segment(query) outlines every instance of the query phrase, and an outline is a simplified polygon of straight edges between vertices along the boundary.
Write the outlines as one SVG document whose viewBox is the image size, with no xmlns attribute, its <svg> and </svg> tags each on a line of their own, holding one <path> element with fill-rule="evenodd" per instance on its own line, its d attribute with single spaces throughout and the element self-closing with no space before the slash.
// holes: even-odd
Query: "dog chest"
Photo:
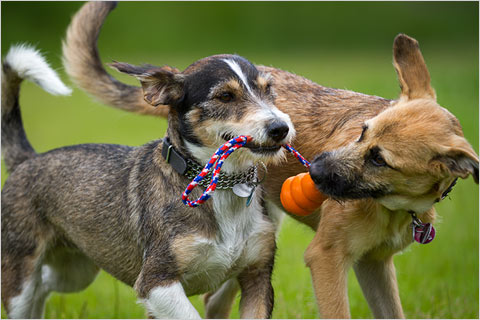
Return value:
<svg viewBox="0 0 480 320">
<path fill-rule="evenodd" d="M 215 237 L 208 238 L 197 234 L 177 238 L 174 242 L 174 250 L 182 275 L 182 283 L 188 295 L 203 293 L 218 287 L 226 280 L 239 274 L 245 267 L 261 263 L 264 256 L 269 256 L 269 252 L 274 251 L 274 234 L 275 230 L 271 222 L 264 217 L 258 199 L 254 199 L 249 207 L 245 207 L 245 199 L 239 198 L 229 191 L 219 191 L 214 198 L 215 215 L 218 227 Z"/>
</svg>

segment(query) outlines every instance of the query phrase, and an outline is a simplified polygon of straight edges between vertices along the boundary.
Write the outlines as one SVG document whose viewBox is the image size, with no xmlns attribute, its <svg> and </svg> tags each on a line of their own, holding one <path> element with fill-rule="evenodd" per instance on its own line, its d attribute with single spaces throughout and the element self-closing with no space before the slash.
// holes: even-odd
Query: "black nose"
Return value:
<svg viewBox="0 0 480 320">
<path fill-rule="evenodd" d="M 363 195 L 357 185 L 358 181 L 350 181 L 344 176 L 340 174 L 338 170 L 342 165 L 338 160 L 334 158 L 330 152 L 324 152 L 316 157 L 311 164 L 309 172 L 317 188 L 325 194 L 337 198 L 352 198 L 350 199 L 358 198 Z"/>
<path fill-rule="evenodd" d="M 328 178 L 331 174 L 328 169 L 328 165 L 326 159 L 328 158 L 329 154 L 328 152 L 323 152 L 323 153 L 316 157 L 312 162 L 309 171 L 312 179 L 315 183 L 317 186 L 323 184 Z"/>
<path fill-rule="evenodd" d="M 332 161 L 330 152 L 323 152 L 312 161 L 309 171 L 312 179 L 318 188 L 322 191 L 327 194 L 334 195 L 338 195 L 339 191 L 344 189 L 347 184 L 347 182 L 344 177 L 341 176 L 336 172 L 335 163 Z"/>
<path fill-rule="evenodd" d="M 280 142 L 281 141 L 287 136 L 289 129 L 288 125 L 285 122 L 276 120 L 270 123 L 267 128 L 267 132 L 268 136 L 276 142 Z"/>
</svg>

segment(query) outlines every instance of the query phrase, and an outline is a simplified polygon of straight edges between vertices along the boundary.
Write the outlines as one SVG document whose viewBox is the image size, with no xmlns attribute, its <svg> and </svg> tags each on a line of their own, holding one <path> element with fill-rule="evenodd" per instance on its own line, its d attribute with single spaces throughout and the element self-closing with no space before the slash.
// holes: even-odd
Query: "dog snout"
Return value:
<svg viewBox="0 0 480 320">
<path fill-rule="evenodd" d="M 329 154 L 328 152 L 324 152 L 315 158 L 313 162 L 311 163 L 310 172 L 311 177 L 317 186 L 324 184 L 327 180 L 331 180 L 328 178 L 333 175 L 338 176 L 327 167 L 329 167 L 327 159 Z"/>
<path fill-rule="evenodd" d="M 274 141 L 276 142 L 280 142 L 284 139 L 285 139 L 288 134 L 289 130 L 289 127 L 287 123 L 283 121 L 275 120 L 271 122 L 270 122 L 267 127 L 267 133 L 269 137 L 270 138 Z"/>
<path fill-rule="evenodd" d="M 335 164 L 332 160 L 329 152 L 324 152 L 315 158 L 311 165 L 310 170 L 310 174 L 312 179 L 316 185 L 318 189 L 327 194 L 331 196 L 337 196 L 341 195 L 343 191 L 347 188 L 348 183 L 343 176 L 339 174 Z"/>
</svg>

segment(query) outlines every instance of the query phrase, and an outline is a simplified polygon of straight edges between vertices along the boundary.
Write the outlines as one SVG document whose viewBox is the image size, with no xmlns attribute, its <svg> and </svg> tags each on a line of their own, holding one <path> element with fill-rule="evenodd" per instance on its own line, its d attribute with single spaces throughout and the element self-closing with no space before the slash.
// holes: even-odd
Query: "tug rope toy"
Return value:
<svg viewBox="0 0 480 320">
<path fill-rule="evenodd" d="M 221 168 L 226 158 L 236 150 L 244 146 L 253 139 L 249 136 L 241 135 L 226 142 L 214 153 L 210 160 L 201 171 L 186 188 L 182 195 L 182 202 L 186 205 L 192 207 L 196 207 L 208 200 L 212 195 L 216 188 Z M 285 209 L 291 213 L 302 216 L 307 215 L 311 213 L 322 204 L 326 197 L 316 189 L 315 185 L 308 173 L 304 173 L 287 179 L 283 184 L 280 196 L 281 202 Z M 207 175 L 213 166 L 215 166 L 210 183 L 206 188 L 202 195 L 196 200 L 189 200 L 188 196 L 192 191 Z M 286 143 L 283 147 L 297 158 L 306 168 L 310 168 L 310 162 L 303 157 L 299 152 Z"/>
<path fill-rule="evenodd" d="M 309 168 L 311 164 L 310 163 L 310 162 L 303 157 L 298 151 L 291 146 L 287 144 L 286 144 L 282 146 L 294 155 L 306 168 Z"/>
<path fill-rule="evenodd" d="M 311 178 L 309 173 L 301 173 L 297 175 L 290 177 L 283 183 L 280 195 L 280 199 L 283 206 L 290 213 L 301 216 L 305 216 L 314 212 L 323 202 L 327 197 L 319 191 L 315 186 L 315 184 Z M 306 168 L 310 168 L 310 162 L 303 157 L 299 152 L 289 145 L 284 145 L 284 147 L 296 157 Z"/>
<path fill-rule="evenodd" d="M 241 135 L 226 142 L 214 153 L 210 160 L 201 171 L 186 188 L 182 195 L 182 202 L 186 205 L 192 207 L 196 207 L 208 200 L 212 195 L 216 188 L 221 168 L 226 158 L 236 150 L 244 146 L 253 139 L 249 136 Z M 210 183 L 200 197 L 195 200 L 189 200 L 188 196 L 199 183 L 199 182 L 205 178 L 213 166 L 215 166 Z M 293 154 L 305 167 L 310 168 L 310 162 L 304 158 L 301 154 L 288 144 L 285 144 L 283 147 Z"/>
<path fill-rule="evenodd" d="M 182 194 L 182 199 L 183 203 L 190 207 L 197 207 L 209 199 L 217 187 L 218 177 L 220 174 L 220 170 L 224 162 L 232 152 L 244 146 L 253 139 L 249 136 L 239 136 L 226 142 L 216 151 L 202 170 L 190 183 Z M 188 199 L 188 196 L 201 180 L 203 180 L 215 163 L 217 163 L 215 166 L 210 183 L 205 191 L 197 200 L 192 201 Z"/>
</svg>

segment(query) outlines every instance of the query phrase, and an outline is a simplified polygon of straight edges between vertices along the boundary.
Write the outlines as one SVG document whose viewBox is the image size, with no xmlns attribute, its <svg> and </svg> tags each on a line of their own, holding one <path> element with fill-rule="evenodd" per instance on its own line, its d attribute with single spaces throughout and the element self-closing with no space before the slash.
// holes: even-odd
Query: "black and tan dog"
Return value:
<svg viewBox="0 0 480 320">
<path fill-rule="evenodd" d="M 478 184 L 478 156 L 463 136 L 460 124 L 454 116 L 436 103 L 435 93 L 430 84 L 430 77 L 416 40 L 401 34 L 394 41 L 394 61 L 401 87 L 401 94 L 399 100 L 390 100 L 349 91 L 323 87 L 304 78 L 278 69 L 261 66 L 256 68 L 273 76 L 276 95 L 275 104 L 284 112 L 290 115 L 297 132 L 294 145 L 306 157 L 312 159 L 317 156 L 310 171 L 320 190 L 338 200 L 326 200 L 319 211 L 307 217 L 292 216 L 317 231 L 305 255 L 306 261 L 311 270 L 316 296 L 322 317 L 344 318 L 349 316 L 346 282 L 347 272 L 352 266 L 375 317 L 400 318 L 404 316 L 400 301 L 392 256 L 413 242 L 411 225 L 413 213 L 425 223 L 435 221 L 434 204 L 446 194 L 457 177 L 466 178 L 471 173 Z M 100 3 L 88 3 L 78 12 L 69 28 L 64 49 L 65 67 L 79 86 L 104 102 L 125 110 L 160 116 L 166 116 L 167 106 L 151 107 L 143 101 L 140 89 L 119 82 L 108 75 L 103 68 L 96 47 L 96 42 L 101 26 L 112 6 Z M 267 175 L 266 198 L 271 213 L 281 208 L 279 196 L 283 180 L 305 170 L 291 157 L 286 164 L 268 166 L 275 175 Z M 225 318 L 238 286 L 234 281 L 228 281 L 219 291 L 206 296 L 207 316 Z"/>
<path fill-rule="evenodd" d="M 111 64 L 117 69 L 138 78 L 142 84 L 144 97 L 151 105 L 170 104 L 171 108 L 166 138 L 140 147 L 113 145 L 89 144 L 64 147 L 41 154 L 35 153 L 25 135 L 20 114 L 19 99 L 20 82 L 27 78 L 52 93 L 69 93 L 67 89 L 38 53 L 30 47 L 21 46 L 12 48 L 2 65 L 2 152 L 10 174 L 2 191 L 2 300 L 10 318 L 37 318 L 42 316 L 45 300 L 51 291 L 68 292 L 82 290 L 93 280 L 100 267 L 135 289 L 151 316 L 170 318 L 200 318 L 186 296 L 215 290 L 228 279 L 236 278 L 242 290 L 241 315 L 246 318 L 269 318 L 273 308 L 273 291 L 270 280 L 274 258 L 276 224 L 266 212 L 261 185 L 254 192 L 248 207 L 245 199 L 233 193 L 231 183 L 244 184 L 251 190 L 257 181 L 256 161 L 275 162 L 284 158 L 282 144 L 292 139 L 294 132 L 290 118 L 273 105 L 274 95 L 268 75 L 258 71 L 246 58 L 230 55 L 213 56 L 197 61 L 182 72 L 170 67 L 134 66 L 123 63 Z M 186 207 L 181 201 L 181 195 L 190 180 L 184 174 L 207 162 L 215 150 L 230 136 L 249 135 L 254 139 L 232 155 L 222 167 L 226 173 L 218 182 L 225 184 L 225 189 L 217 191 L 212 200 L 197 208 Z M 191 197 L 198 197 L 201 192 L 194 192 Z"/>
</svg>

